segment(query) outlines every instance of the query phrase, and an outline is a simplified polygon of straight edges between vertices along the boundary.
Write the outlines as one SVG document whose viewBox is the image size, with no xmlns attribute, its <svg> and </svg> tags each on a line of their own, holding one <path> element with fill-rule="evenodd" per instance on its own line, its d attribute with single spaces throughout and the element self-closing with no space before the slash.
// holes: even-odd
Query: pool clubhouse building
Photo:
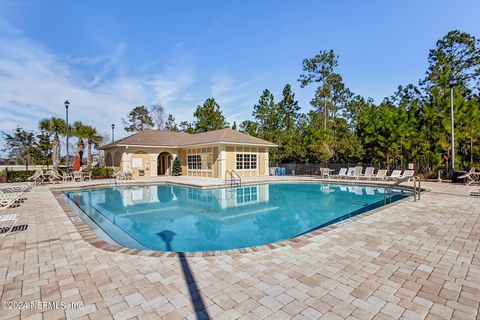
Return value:
<svg viewBox="0 0 480 320">
<path fill-rule="evenodd" d="M 101 147 L 105 156 L 105 166 L 131 173 L 134 178 L 143 177 L 153 177 L 165 175 L 171 175 L 171 171 L 173 160 L 178 157 L 181 165 L 181 174 L 187 176 L 218 178 L 225 178 L 226 171 L 235 170 L 240 177 L 256 177 L 269 175 L 269 149 L 278 145 L 228 128 L 208 132 L 192 134 L 181 132 L 150 130 L 144 130 Z"/>
</svg>

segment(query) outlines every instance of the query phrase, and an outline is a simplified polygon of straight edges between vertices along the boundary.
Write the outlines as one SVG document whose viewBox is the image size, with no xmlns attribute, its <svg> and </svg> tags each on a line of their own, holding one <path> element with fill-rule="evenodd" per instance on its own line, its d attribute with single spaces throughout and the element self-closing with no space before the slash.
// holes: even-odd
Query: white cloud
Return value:
<svg viewBox="0 0 480 320">
<path fill-rule="evenodd" d="M 94 86 L 98 84 L 114 67 L 118 62 L 119 60 L 126 48 L 126 44 L 122 41 L 117 44 L 115 52 L 105 65 L 99 70 L 90 84 L 90 85 Z"/>
<path fill-rule="evenodd" d="M 115 122 L 120 130 L 121 119 L 131 108 L 139 104 L 164 103 L 170 113 L 170 107 L 183 108 L 183 103 L 193 97 L 183 94 L 195 81 L 195 70 L 190 60 L 183 64 L 177 60 L 160 71 L 138 76 L 118 75 L 114 77 L 109 74 L 126 48 L 126 44 L 120 41 L 113 56 L 109 58 L 100 56 L 91 58 L 98 64 L 104 63 L 95 75 L 93 81 L 73 66 L 87 60 L 85 57 L 66 60 L 52 52 L 40 44 L 25 37 L 17 30 L 4 21 L 0 21 L 0 64 L 0 131 L 13 130 L 17 125 L 30 129 L 36 129 L 39 119 L 53 116 L 64 117 L 65 110 L 63 103 L 67 98 L 70 102 L 70 118 L 72 122 L 78 120 L 94 125 L 99 131 L 103 131 Z M 118 130 L 117 137 L 125 134 Z"/>
<path fill-rule="evenodd" d="M 226 72 L 221 72 L 214 74 L 211 78 L 211 96 L 215 98 L 222 108 L 228 121 L 231 125 L 235 120 L 238 124 L 242 121 L 251 117 L 253 105 L 256 101 L 257 94 L 259 84 L 265 76 L 263 75 L 259 75 L 246 81 L 238 82 L 233 76 Z"/>
</svg>

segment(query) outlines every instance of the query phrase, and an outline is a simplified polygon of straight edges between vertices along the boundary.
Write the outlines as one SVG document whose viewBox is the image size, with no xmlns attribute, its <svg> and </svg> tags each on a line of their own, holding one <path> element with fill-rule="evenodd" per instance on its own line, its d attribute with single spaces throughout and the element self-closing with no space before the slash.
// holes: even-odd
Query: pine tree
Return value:
<svg viewBox="0 0 480 320">
<path fill-rule="evenodd" d="M 137 106 L 129 113 L 127 121 L 124 118 L 123 122 L 125 126 L 124 130 L 128 132 L 137 132 L 142 131 L 146 129 L 152 128 L 155 124 L 153 119 L 148 110 L 145 106 Z"/>
<path fill-rule="evenodd" d="M 228 123 L 227 123 L 218 103 L 216 102 L 214 98 L 207 98 L 202 106 L 198 105 L 194 115 L 196 119 L 194 122 L 194 128 L 195 132 L 205 132 L 224 128 L 228 127 Z"/>
</svg>

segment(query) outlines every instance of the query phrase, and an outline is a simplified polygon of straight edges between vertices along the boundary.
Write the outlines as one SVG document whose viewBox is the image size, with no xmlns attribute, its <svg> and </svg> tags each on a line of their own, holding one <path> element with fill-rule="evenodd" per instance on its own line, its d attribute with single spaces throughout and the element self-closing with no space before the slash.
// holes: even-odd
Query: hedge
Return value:
<svg viewBox="0 0 480 320">
<path fill-rule="evenodd" d="M 18 170 L 20 171 L 12 170 L 8 170 L 7 173 L 7 182 L 11 183 L 16 182 L 23 182 L 28 181 L 28 178 L 32 176 L 35 172 L 34 170 Z"/>
<path fill-rule="evenodd" d="M 111 168 L 102 167 L 96 168 L 92 168 L 92 176 L 100 178 L 109 178 L 113 173 L 113 169 Z"/>
</svg>

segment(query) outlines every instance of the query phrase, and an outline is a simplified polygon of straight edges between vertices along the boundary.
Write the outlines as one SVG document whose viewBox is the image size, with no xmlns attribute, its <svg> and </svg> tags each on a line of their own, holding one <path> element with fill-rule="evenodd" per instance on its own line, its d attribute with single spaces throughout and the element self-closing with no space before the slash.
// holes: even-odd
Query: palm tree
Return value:
<svg viewBox="0 0 480 320">
<path fill-rule="evenodd" d="M 79 158 L 80 158 L 80 166 L 84 165 L 83 164 L 83 156 L 85 147 L 84 140 L 82 140 L 86 137 L 85 133 L 87 126 L 82 123 L 83 122 L 77 121 L 73 123 L 73 133 L 78 139 L 77 145 Z"/>
<path fill-rule="evenodd" d="M 92 145 L 96 146 L 100 144 L 102 140 L 102 137 L 97 133 L 96 129 L 90 126 L 86 126 L 84 131 L 85 137 L 87 140 L 87 168 L 90 169 L 93 160 L 92 157 Z"/>
<path fill-rule="evenodd" d="M 56 117 L 46 119 L 42 119 L 39 123 L 39 129 L 53 134 L 54 136 L 52 144 L 52 163 L 54 167 L 58 167 L 60 163 L 60 155 L 61 145 L 59 135 L 64 135 L 66 131 L 66 125 L 64 120 Z"/>
</svg>

